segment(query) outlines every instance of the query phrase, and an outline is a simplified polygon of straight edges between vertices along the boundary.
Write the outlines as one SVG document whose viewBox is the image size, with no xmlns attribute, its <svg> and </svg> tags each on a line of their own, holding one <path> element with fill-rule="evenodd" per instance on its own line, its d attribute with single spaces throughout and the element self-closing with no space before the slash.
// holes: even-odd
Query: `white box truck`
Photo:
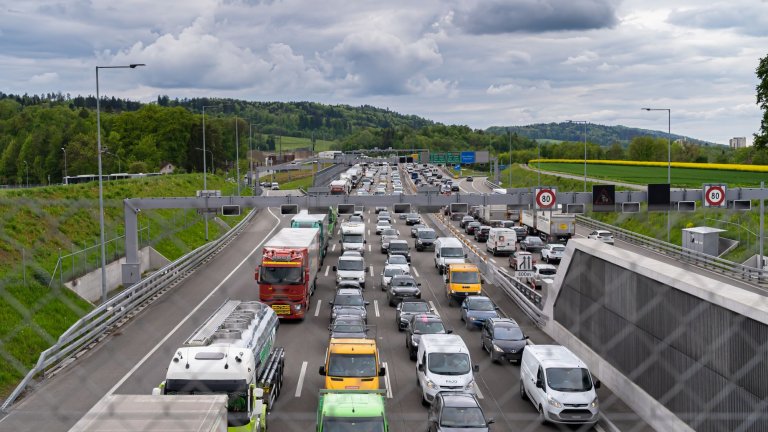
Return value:
<svg viewBox="0 0 768 432">
<path fill-rule="evenodd" d="M 530 232 L 538 236 L 548 243 L 566 243 L 571 237 L 575 235 L 575 215 L 555 211 L 541 210 L 537 211 L 533 210 L 524 210 L 520 213 L 522 218 L 521 222 L 523 226 L 527 227 Z"/>
</svg>

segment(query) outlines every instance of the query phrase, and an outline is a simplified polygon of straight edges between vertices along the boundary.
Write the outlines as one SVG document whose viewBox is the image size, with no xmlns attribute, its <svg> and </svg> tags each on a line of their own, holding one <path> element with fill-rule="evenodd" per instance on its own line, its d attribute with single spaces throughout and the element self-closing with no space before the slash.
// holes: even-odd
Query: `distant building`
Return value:
<svg viewBox="0 0 768 432">
<path fill-rule="evenodd" d="M 734 137 L 729 140 L 729 144 L 731 148 L 736 149 L 743 148 L 747 147 L 746 137 Z"/>
<path fill-rule="evenodd" d="M 175 168 L 175 166 L 171 163 L 166 163 L 161 167 L 160 172 L 162 174 L 170 174 L 174 172 Z"/>
</svg>

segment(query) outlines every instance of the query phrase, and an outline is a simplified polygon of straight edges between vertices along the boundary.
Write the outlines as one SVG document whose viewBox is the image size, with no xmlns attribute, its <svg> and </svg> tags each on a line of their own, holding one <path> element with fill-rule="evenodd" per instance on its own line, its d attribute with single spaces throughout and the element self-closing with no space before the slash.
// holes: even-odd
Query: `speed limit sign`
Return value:
<svg viewBox="0 0 768 432">
<path fill-rule="evenodd" d="M 541 188 L 535 190 L 535 205 L 536 209 L 550 209 L 554 207 L 556 203 L 556 192 L 554 188 Z"/>
<path fill-rule="evenodd" d="M 703 203 L 704 207 L 726 207 L 727 205 L 725 198 L 726 192 L 726 185 L 720 184 L 704 184 L 703 187 Z"/>
</svg>

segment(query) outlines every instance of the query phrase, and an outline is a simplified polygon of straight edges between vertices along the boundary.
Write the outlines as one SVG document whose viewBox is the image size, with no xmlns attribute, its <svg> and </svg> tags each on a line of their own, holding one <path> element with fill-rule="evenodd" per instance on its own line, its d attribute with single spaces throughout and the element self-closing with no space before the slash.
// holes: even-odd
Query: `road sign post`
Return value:
<svg viewBox="0 0 768 432">
<path fill-rule="evenodd" d="M 726 185 L 722 184 L 703 184 L 703 197 L 702 201 L 704 207 L 727 207 L 727 202 L 725 198 L 726 194 Z"/>
<path fill-rule="evenodd" d="M 515 277 L 519 279 L 527 278 L 531 278 L 534 276 L 533 267 L 533 258 L 531 253 L 526 251 L 518 251 L 515 256 L 516 262 Z"/>
<path fill-rule="evenodd" d="M 550 210 L 555 208 L 556 202 L 556 188 L 536 188 L 534 196 L 535 200 L 534 205 L 537 210 Z"/>
</svg>

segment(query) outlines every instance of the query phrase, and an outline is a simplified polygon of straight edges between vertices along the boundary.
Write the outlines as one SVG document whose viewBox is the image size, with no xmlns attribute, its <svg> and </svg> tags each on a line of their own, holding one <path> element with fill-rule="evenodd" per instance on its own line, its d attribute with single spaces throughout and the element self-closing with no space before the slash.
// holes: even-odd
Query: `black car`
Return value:
<svg viewBox="0 0 768 432">
<path fill-rule="evenodd" d="M 408 323 L 413 315 L 429 313 L 430 314 L 434 314 L 435 312 L 426 300 L 412 298 L 401 301 L 397 306 L 396 311 L 396 321 L 398 325 L 398 329 L 401 330 L 405 329 Z"/>
<path fill-rule="evenodd" d="M 442 320 L 439 315 L 428 313 L 421 314 L 413 314 L 404 329 L 406 333 L 406 346 L 409 352 L 409 356 L 411 360 L 415 360 L 421 335 L 428 334 L 443 334 L 452 333 L 452 330 L 446 329 Z"/>
<path fill-rule="evenodd" d="M 490 226 L 484 225 L 474 230 L 474 239 L 479 242 L 486 242 L 488 239 L 489 232 L 491 228 Z"/>
<path fill-rule="evenodd" d="M 367 315 L 366 306 L 370 303 L 363 299 L 362 291 L 358 289 L 343 288 L 337 290 L 334 300 L 328 303 L 332 306 L 331 315 L 331 323 L 335 320 L 337 316 L 346 315 L 356 315 L 361 317 L 367 323 Z"/>
<path fill-rule="evenodd" d="M 493 318 L 486 320 L 481 331 L 481 340 L 483 349 L 489 352 L 492 362 L 506 361 L 520 363 L 523 351 L 527 343 L 528 336 L 525 336 L 516 321 L 508 318 Z"/>
<path fill-rule="evenodd" d="M 470 223 L 475 221 L 475 218 L 467 215 L 467 216 L 462 217 L 459 224 L 460 228 L 465 228 L 466 224 Z"/>
<path fill-rule="evenodd" d="M 486 419 L 482 409 L 477 399 L 473 394 L 461 392 L 444 392 L 442 391 L 437 393 L 428 413 L 428 432 L 470 431 L 477 432 L 490 432 L 489 425 L 495 422 L 493 419 Z"/>
<path fill-rule="evenodd" d="M 473 235 L 476 229 L 481 227 L 482 225 L 480 222 L 474 221 L 466 224 L 465 225 L 465 233 L 471 235 Z"/>
<path fill-rule="evenodd" d="M 473 177 L 469 176 L 466 179 L 467 182 L 473 182 Z"/>
<path fill-rule="evenodd" d="M 522 226 L 512 226 L 511 229 L 515 232 L 518 239 L 522 239 L 526 237 L 528 235 L 528 231 L 526 227 Z"/>
<path fill-rule="evenodd" d="M 436 239 L 436 233 L 434 229 L 428 228 L 422 228 L 417 230 L 417 237 L 415 243 L 415 249 L 418 251 L 423 251 L 427 249 L 434 249 L 434 243 Z"/>
<path fill-rule="evenodd" d="M 528 236 L 519 242 L 521 249 L 525 251 L 536 252 L 541 250 L 545 245 L 544 241 L 540 238 L 535 236 Z"/>
<path fill-rule="evenodd" d="M 417 213 L 408 213 L 405 219 L 406 223 L 406 225 L 415 225 L 420 223 L 421 221 L 420 215 Z"/>
<path fill-rule="evenodd" d="M 404 300 L 413 298 L 417 299 L 421 298 L 420 284 L 410 275 L 395 275 L 390 280 L 389 287 L 387 291 L 387 298 L 390 306 L 394 306 Z"/>
<path fill-rule="evenodd" d="M 391 240 L 389 244 L 388 250 L 388 254 L 393 255 L 404 255 L 409 263 L 411 260 L 410 252 L 410 248 L 406 240 L 401 240 Z"/>
<path fill-rule="evenodd" d="M 367 330 L 366 325 L 362 318 L 358 315 L 338 315 L 329 328 L 331 338 L 365 338 Z"/>
<path fill-rule="evenodd" d="M 413 238 L 417 238 L 417 233 L 418 229 L 424 228 L 428 228 L 427 225 L 421 224 L 415 224 L 417 225 L 413 225 L 411 229 L 411 237 Z"/>
</svg>

